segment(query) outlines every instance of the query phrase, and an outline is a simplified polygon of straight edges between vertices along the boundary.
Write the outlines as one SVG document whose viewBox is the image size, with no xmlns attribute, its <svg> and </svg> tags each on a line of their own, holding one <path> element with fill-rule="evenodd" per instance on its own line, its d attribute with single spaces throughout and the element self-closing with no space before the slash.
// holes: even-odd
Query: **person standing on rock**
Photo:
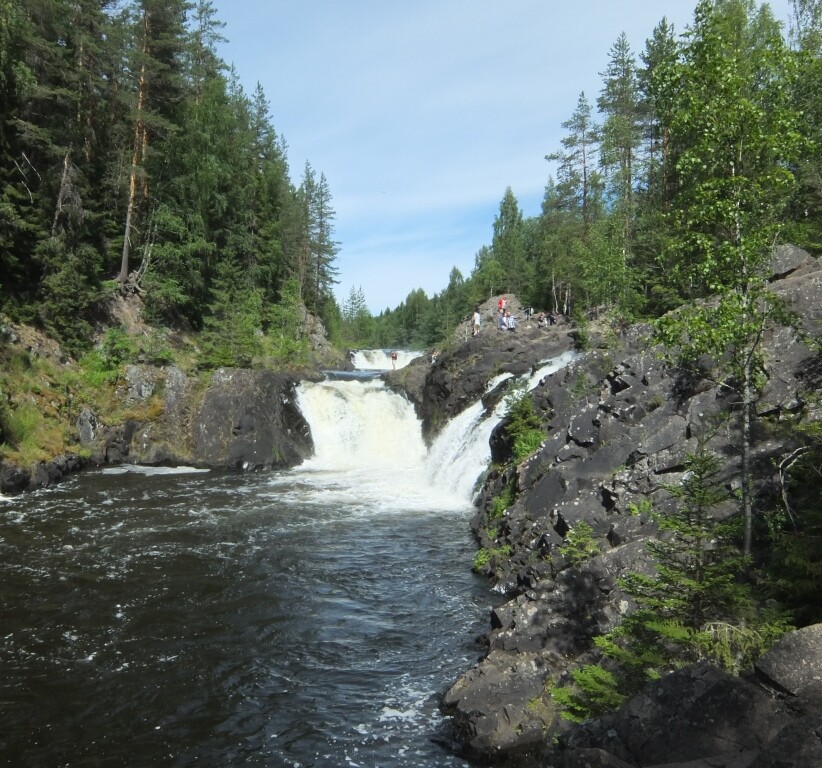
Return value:
<svg viewBox="0 0 822 768">
<path fill-rule="evenodd" d="M 480 310 L 478 306 L 474 309 L 473 318 L 473 327 L 472 336 L 478 336 L 480 331 L 481 317 Z"/>
<path fill-rule="evenodd" d="M 392 363 L 392 368 L 396 370 L 396 363 L 398 356 L 396 351 L 392 351 L 390 354 L 390 358 Z"/>
</svg>

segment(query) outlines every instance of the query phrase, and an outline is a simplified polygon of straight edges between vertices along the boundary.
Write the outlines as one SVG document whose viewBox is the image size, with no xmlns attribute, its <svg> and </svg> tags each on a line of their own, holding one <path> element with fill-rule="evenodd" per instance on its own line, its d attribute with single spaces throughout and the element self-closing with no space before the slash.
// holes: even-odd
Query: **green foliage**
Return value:
<svg viewBox="0 0 822 768">
<path fill-rule="evenodd" d="M 614 710 L 625 700 L 626 696 L 619 691 L 619 682 L 614 674 L 598 665 L 590 664 L 575 669 L 571 671 L 572 683 L 568 685 L 555 686 L 550 689 L 550 695 L 561 710 L 561 716 L 569 721 L 579 723 L 596 716 Z"/>
<path fill-rule="evenodd" d="M 575 317 L 575 328 L 573 333 L 576 349 L 579 351 L 586 351 L 590 349 L 590 338 L 588 330 L 588 325 L 587 318 L 578 314 Z"/>
<path fill-rule="evenodd" d="M 639 503 L 630 502 L 627 506 L 628 514 L 634 516 L 644 516 L 652 514 L 653 510 L 653 506 L 650 500 L 644 497 Z"/>
<path fill-rule="evenodd" d="M 136 357 L 137 351 L 136 343 L 133 338 L 127 335 L 125 331 L 118 327 L 108 329 L 100 346 L 100 353 L 106 364 L 110 370 L 115 370 L 124 364 L 130 362 Z"/>
<path fill-rule="evenodd" d="M 38 443 L 39 431 L 43 421 L 43 415 L 40 409 L 32 404 L 25 403 L 20 405 L 12 411 L 6 410 L 3 432 L 3 441 L 14 447 L 18 452 L 25 453 L 38 449 Z"/>
<path fill-rule="evenodd" d="M 493 257 L 486 266 L 498 265 L 504 275 L 502 282 L 497 283 L 502 290 L 522 295 L 523 290 L 531 281 L 525 258 L 525 232 L 522 215 L 518 202 L 510 187 L 508 187 L 500 204 L 500 209 L 493 226 L 493 236 L 491 250 Z M 489 287 L 493 287 L 493 283 L 499 280 L 498 275 L 491 279 L 488 271 Z"/>
<path fill-rule="evenodd" d="M 724 669 L 736 674 L 750 668 L 752 664 L 766 652 L 786 633 L 794 629 L 792 621 L 784 611 L 773 610 L 764 612 L 756 618 L 753 624 L 736 624 L 724 622 L 713 622 L 707 625 L 703 631 L 694 634 L 692 641 L 699 649 L 699 655 L 714 661 Z"/>
<path fill-rule="evenodd" d="M 265 351 L 276 363 L 289 365 L 302 362 L 307 356 L 307 341 L 303 338 L 300 320 L 301 314 L 298 280 L 292 278 L 284 283 L 279 302 L 266 309 L 267 330 L 264 342 Z"/>
<path fill-rule="evenodd" d="M 202 334 L 202 352 L 199 361 L 203 368 L 211 369 L 223 366 L 230 367 L 248 368 L 262 351 L 262 296 L 260 291 L 253 287 L 237 267 L 226 263 L 221 268 L 221 275 L 215 282 L 212 291 L 214 300 Z"/>
<path fill-rule="evenodd" d="M 143 342 L 143 354 L 146 362 L 153 365 L 161 366 L 168 365 L 174 362 L 176 358 L 174 350 L 169 344 L 167 333 L 161 329 L 154 329 Z"/>
<path fill-rule="evenodd" d="M 573 683 L 556 698 L 568 711 L 569 718 L 585 718 L 609 705 L 618 705 L 622 697 L 633 695 L 644 683 L 680 666 L 702 659 L 709 659 L 734 673 L 747 667 L 791 627 L 783 613 L 774 610 L 756 611 L 752 585 L 739 578 L 745 561 L 736 544 L 738 530 L 734 522 L 721 521 L 716 511 L 730 496 L 720 479 L 718 458 L 702 448 L 688 458 L 686 473 L 680 485 L 670 490 L 681 501 L 671 514 L 651 513 L 662 534 L 645 545 L 654 558 L 654 574 L 630 573 L 619 584 L 637 605 L 611 632 L 595 639 L 595 644 L 610 665 L 605 676 L 586 666 L 574 676 Z"/>
<path fill-rule="evenodd" d="M 647 548 L 655 560 L 655 575 L 631 574 L 623 580 L 623 586 L 646 609 L 659 618 L 671 619 L 694 630 L 701 630 L 708 622 L 723 618 L 742 615 L 750 606 L 750 594 L 737 580 L 745 561 L 737 548 L 738 520 L 719 521 L 715 512 L 731 497 L 719 478 L 720 465 L 717 457 L 702 448 L 688 457 L 683 483 L 669 490 L 681 501 L 673 513 L 666 515 L 651 513 L 664 535 L 647 543 Z"/>
<path fill-rule="evenodd" d="M 515 483 L 512 481 L 505 486 L 500 494 L 493 499 L 489 513 L 489 519 L 494 520 L 501 518 L 506 510 L 513 504 L 516 499 L 516 492 Z"/>
<path fill-rule="evenodd" d="M 92 249 L 83 247 L 74 252 L 69 250 L 61 239 L 50 238 L 40 247 L 39 256 L 47 263 L 47 273 L 42 282 L 42 299 L 38 309 L 38 318 L 43 327 L 73 355 L 77 355 L 88 349 L 92 335 L 92 328 L 88 318 L 89 311 L 98 296 L 98 290 L 94 283 L 94 274 L 98 266 L 99 259 Z"/>
<path fill-rule="evenodd" d="M 111 366 L 109 362 L 99 350 L 92 350 L 84 355 L 79 362 L 79 372 L 78 377 L 83 386 L 95 389 L 115 382 L 120 374 L 118 368 Z"/>
<path fill-rule="evenodd" d="M 742 494 L 740 502 L 745 520 L 744 551 L 752 553 L 752 509 L 750 479 L 750 436 L 764 333 L 775 308 L 768 286 L 770 257 L 797 186 L 792 170 L 805 149 L 799 109 L 792 95 L 795 63 L 767 6 L 755 13 L 752 4 L 739 0 L 718 3 L 702 0 L 697 4 L 693 29 L 678 58 L 669 58 L 654 71 L 653 80 L 663 120 L 668 127 L 676 183 L 666 218 L 672 234 L 664 261 L 673 282 L 690 298 L 716 296 L 713 301 L 694 305 L 668 316 L 657 324 L 657 341 L 677 348 L 686 369 L 701 355 L 713 355 L 725 384 L 736 390 L 741 401 Z"/>
<path fill-rule="evenodd" d="M 822 429 L 819 424 L 801 424 L 792 426 L 791 433 L 799 442 L 796 448 L 780 462 L 779 471 L 783 486 L 782 505 L 770 511 L 767 517 L 768 529 L 768 547 L 763 550 L 763 576 L 772 593 L 792 611 L 798 623 L 802 626 L 822 621 L 822 506 L 818 503 L 822 493 Z"/>
<path fill-rule="evenodd" d="M 519 463 L 530 456 L 541 444 L 545 438 L 545 432 L 535 411 L 533 401 L 528 391 L 521 387 L 512 389 L 505 399 L 506 409 L 506 430 L 512 442 L 512 449 L 515 462 Z"/>
<path fill-rule="evenodd" d="M 572 566 L 578 566 L 586 560 L 596 556 L 601 553 L 601 548 L 594 536 L 594 531 L 591 525 L 584 520 L 580 520 L 567 532 L 564 543 L 557 550 L 569 561 Z"/>
<path fill-rule="evenodd" d="M 473 566 L 473 570 L 478 572 L 490 564 L 491 566 L 496 562 L 510 558 L 512 550 L 509 544 L 494 548 L 481 548 L 475 555 Z"/>
<path fill-rule="evenodd" d="M 11 444 L 13 440 L 13 435 L 11 423 L 11 412 L 2 389 L 0 387 L 0 447 L 4 444 Z"/>
</svg>

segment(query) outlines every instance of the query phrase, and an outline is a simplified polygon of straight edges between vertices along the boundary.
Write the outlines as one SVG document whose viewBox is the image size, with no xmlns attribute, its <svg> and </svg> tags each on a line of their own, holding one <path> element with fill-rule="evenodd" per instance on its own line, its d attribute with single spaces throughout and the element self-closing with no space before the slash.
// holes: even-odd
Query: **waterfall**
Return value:
<svg viewBox="0 0 822 768">
<path fill-rule="evenodd" d="M 397 359 L 393 368 L 399 369 L 407 365 L 413 360 L 423 355 L 423 352 L 413 350 L 368 349 L 351 351 L 350 356 L 352 363 L 357 370 L 370 371 L 383 371 L 392 369 L 391 352 L 396 351 Z"/>
<path fill-rule="evenodd" d="M 434 484 L 447 488 L 459 495 L 473 498 L 475 487 L 490 463 L 490 451 L 489 442 L 493 429 L 504 416 L 507 408 L 507 401 L 503 397 L 489 414 L 479 400 L 451 420 L 438 436 L 431 447 L 428 458 L 429 474 Z M 517 382 L 523 384 L 528 391 L 534 389 L 544 377 L 565 367 L 577 356 L 575 352 L 567 352 L 560 356 L 540 363 L 531 374 L 520 377 Z M 486 392 L 490 392 L 505 381 L 514 378 L 512 373 L 504 373 L 491 380 L 486 388 Z"/>
<path fill-rule="evenodd" d="M 419 423 L 412 406 L 406 399 L 386 388 L 381 380 L 372 379 L 361 381 L 326 381 L 314 384 L 304 382 L 298 393 L 298 406 L 310 424 L 316 452 L 311 461 L 315 467 L 343 469 L 406 467 L 419 464 L 424 458 L 426 451 Z"/>
<path fill-rule="evenodd" d="M 489 413 L 479 400 L 450 421 L 427 449 L 422 436 L 422 426 L 411 403 L 403 396 L 388 389 L 380 379 L 364 380 L 327 380 L 319 383 L 303 382 L 297 392 L 297 404 L 310 426 L 316 453 L 298 469 L 304 476 L 345 476 L 338 486 L 347 485 L 347 492 L 360 494 L 364 503 L 395 504 L 398 500 L 427 508 L 462 508 L 471 503 L 478 483 L 490 463 L 489 438 L 494 427 L 503 417 L 507 406 L 504 397 Z M 543 377 L 564 367 L 576 356 L 573 352 L 540 363 L 533 372 L 516 379 L 530 391 Z M 512 374 L 502 374 L 489 383 L 488 391 L 512 378 Z M 335 481 L 325 487 L 338 487 Z"/>
</svg>

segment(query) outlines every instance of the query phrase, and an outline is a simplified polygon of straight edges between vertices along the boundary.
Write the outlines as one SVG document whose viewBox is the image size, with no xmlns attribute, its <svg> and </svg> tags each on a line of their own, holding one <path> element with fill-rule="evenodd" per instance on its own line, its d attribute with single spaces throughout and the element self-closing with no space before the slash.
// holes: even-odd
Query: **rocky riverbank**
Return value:
<svg viewBox="0 0 822 768">
<path fill-rule="evenodd" d="M 205 382 L 201 376 L 188 376 L 178 368 L 131 365 L 126 368 L 125 379 L 120 389 L 120 399 L 126 405 L 139 406 L 158 393 L 162 400 L 162 411 L 152 419 L 130 419 L 114 424 L 106 424 L 106 415 L 87 408 L 82 409 L 75 426 L 82 453 L 73 453 L 27 467 L 0 464 L 0 493 L 17 493 L 59 481 L 64 475 L 86 467 L 127 462 L 142 464 L 184 464 L 202 467 L 242 469 L 283 468 L 299 464 L 314 451 L 309 426 L 296 406 L 295 388 L 301 377 L 267 371 L 217 369 Z"/>
<path fill-rule="evenodd" d="M 563 370 L 544 379 L 532 397 L 548 429 L 542 448 L 520 465 L 513 464 L 502 423 L 492 438 L 493 464 L 485 482 L 472 526 L 481 548 L 503 554 L 489 558 L 482 569 L 507 600 L 492 613 L 484 657 L 443 695 L 443 709 L 453 717 L 457 745 L 470 757 L 513 765 L 634 766 L 675 761 L 677 765 L 747 766 L 814 764 L 806 762 L 777 762 L 790 733 L 798 745 L 791 754 L 819 754 L 819 699 L 787 702 L 755 676 L 739 680 L 709 668 L 686 670 L 629 704 L 615 716 L 573 730 L 560 718 L 546 689 L 576 663 L 590 658 L 591 638 L 614 627 L 631 603 L 618 586 L 619 576 L 648 568 L 644 542 L 658 533 L 647 512 L 651 505 L 662 512 L 675 502 L 668 489 L 682 478 L 686 458 L 700 440 L 724 460 L 723 481 L 728 488 L 739 487 L 739 436 L 734 422 L 721 418 L 735 407 L 727 391 L 710 383 L 710 377 L 685 383 L 664 367 L 645 327 L 633 327 L 618 335 L 591 334 L 592 348 Z M 758 402 L 753 458 L 759 499 L 779 492 L 776 466 L 793 448 L 791 424 L 819 421 L 820 362 L 817 351 L 788 326 L 770 331 L 765 341 L 767 379 Z M 822 271 L 817 261 L 795 248 L 782 248 L 775 257 L 773 289 L 796 314 L 805 333 L 816 338 L 822 329 Z M 426 377 L 427 400 L 454 407 L 481 390 L 493 371 L 517 368 L 517 347 L 495 348 L 496 361 L 479 375 L 469 361 L 483 361 L 486 352 L 471 349 L 472 338 L 451 358 L 441 361 L 446 371 Z M 591 526 L 595 555 L 575 565 L 561 554 L 566 533 L 583 522 Z M 693 717 L 706 706 L 707 691 L 719 701 L 723 716 L 710 728 Z M 819 681 L 822 659 L 818 643 L 811 643 L 800 660 Z M 753 702 L 772 727 L 737 728 L 733 735 L 724 731 L 750 717 Z M 513 486 L 517 499 L 498 520 L 492 515 L 492 501 Z M 743 750 L 748 761 L 722 757 Z M 552 748 L 553 737 L 560 736 L 561 751 Z M 682 707 L 665 704 L 673 697 Z"/>
</svg>

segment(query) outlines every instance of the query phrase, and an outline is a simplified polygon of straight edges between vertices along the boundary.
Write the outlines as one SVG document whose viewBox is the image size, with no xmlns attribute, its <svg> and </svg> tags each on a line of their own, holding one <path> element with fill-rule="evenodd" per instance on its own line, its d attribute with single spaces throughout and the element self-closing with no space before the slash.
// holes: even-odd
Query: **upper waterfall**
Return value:
<svg viewBox="0 0 822 768">
<path fill-rule="evenodd" d="M 413 360 L 423 355 L 422 351 L 395 349 L 365 349 L 363 350 L 351 350 L 350 355 L 352 363 L 357 370 L 369 371 L 376 370 L 384 371 L 394 368 L 399 369 L 406 366 Z M 391 353 L 396 352 L 397 359 L 392 367 Z"/>
</svg>

